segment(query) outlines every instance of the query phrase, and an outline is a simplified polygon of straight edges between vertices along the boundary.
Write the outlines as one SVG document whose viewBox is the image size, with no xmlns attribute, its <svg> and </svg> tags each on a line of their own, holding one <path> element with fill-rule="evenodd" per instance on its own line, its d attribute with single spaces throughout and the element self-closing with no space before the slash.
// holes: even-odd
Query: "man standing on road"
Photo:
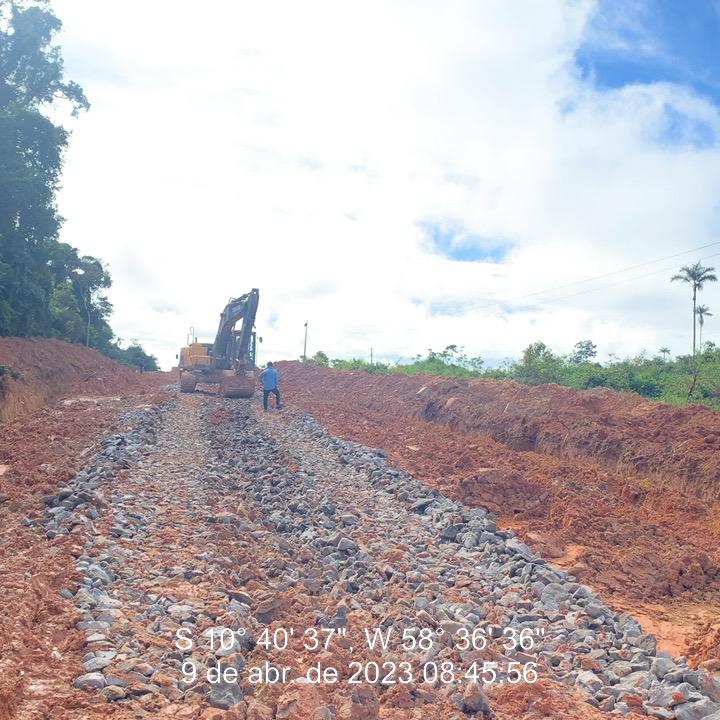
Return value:
<svg viewBox="0 0 720 720">
<path fill-rule="evenodd" d="M 266 412 L 268 408 L 268 398 L 270 393 L 275 394 L 275 400 L 276 408 L 280 409 L 282 407 L 279 389 L 279 373 L 273 366 L 273 362 L 268 362 L 266 369 L 261 372 L 259 376 L 263 386 L 263 407 Z"/>
</svg>

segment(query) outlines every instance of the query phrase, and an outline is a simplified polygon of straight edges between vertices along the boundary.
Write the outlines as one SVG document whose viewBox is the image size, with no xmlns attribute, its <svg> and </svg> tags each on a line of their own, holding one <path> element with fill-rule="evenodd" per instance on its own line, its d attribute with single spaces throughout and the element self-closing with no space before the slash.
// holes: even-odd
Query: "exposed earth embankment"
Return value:
<svg viewBox="0 0 720 720">
<path fill-rule="evenodd" d="M 704 623 L 717 624 L 720 580 L 718 480 L 720 414 L 699 406 L 679 408 L 604 389 L 582 392 L 551 385 L 528 387 L 512 382 L 456 379 L 341 371 L 293 362 L 279 364 L 287 399 L 317 416 L 334 434 L 385 449 L 396 463 L 455 498 L 497 511 L 506 527 L 517 529 L 524 539 L 595 587 L 605 589 L 617 607 L 641 610 L 670 647 L 683 650 L 689 638 L 702 645 L 707 634 Z"/>
<path fill-rule="evenodd" d="M 0 422 L 34 412 L 64 397 L 132 394 L 157 385 L 157 378 L 153 378 L 151 373 L 143 374 L 113 361 L 93 349 L 55 339 L 0 337 Z"/>
</svg>

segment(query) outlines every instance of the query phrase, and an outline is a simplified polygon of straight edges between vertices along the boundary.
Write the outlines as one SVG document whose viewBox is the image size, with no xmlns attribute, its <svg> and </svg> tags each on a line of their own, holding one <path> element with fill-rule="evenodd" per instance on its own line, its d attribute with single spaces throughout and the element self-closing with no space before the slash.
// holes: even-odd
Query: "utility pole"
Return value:
<svg viewBox="0 0 720 720">
<path fill-rule="evenodd" d="M 306 321 L 304 325 L 305 331 L 304 343 L 303 356 L 303 362 L 306 362 L 307 358 L 306 356 L 307 346 L 307 335 L 308 321 Z"/>
<path fill-rule="evenodd" d="M 373 349 L 371 346 L 370 351 L 370 364 L 373 365 Z"/>
</svg>

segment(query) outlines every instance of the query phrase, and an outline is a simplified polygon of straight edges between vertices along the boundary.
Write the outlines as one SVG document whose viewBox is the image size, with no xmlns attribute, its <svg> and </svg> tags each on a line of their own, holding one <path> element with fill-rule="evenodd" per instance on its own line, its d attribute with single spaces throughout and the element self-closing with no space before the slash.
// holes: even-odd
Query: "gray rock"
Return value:
<svg viewBox="0 0 720 720">
<path fill-rule="evenodd" d="M 87 568 L 86 573 L 88 577 L 99 580 L 104 584 L 111 584 L 113 581 L 112 573 L 96 563 L 93 563 Z"/>
<path fill-rule="evenodd" d="M 242 688 L 236 683 L 220 683 L 212 689 L 208 696 L 208 700 L 211 706 L 222 709 L 229 709 L 241 701 L 243 697 Z"/>
<path fill-rule="evenodd" d="M 689 684 L 685 683 L 676 686 L 661 684 L 655 686 L 650 689 L 648 700 L 649 704 L 652 705 L 666 708 L 670 708 L 674 706 L 688 701 L 692 688 Z"/>
<path fill-rule="evenodd" d="M 635 638 L 642 635 L 642 630 L 640 625 L 637 620 L 627 613 L 623 613 L 618 616 L 617 623 L 618 628 L 629 638 Z"/>
<path fill-rule="evenodd" d="M 101 690 L 101 694 L 110 702 L 124 699 L 126 696 L 126 691 L 122 687 L 115 685 L 109 685 Z"/>
<path fill-rule="evenodd" d="M 487 696 L 479 683 L 471 682 L 466 688 L 461 701 L 461 709 L 467 713 L 476 713 L 481 712 L 485 716 L 490 716 L 490 704 Z"/>
<path fill-rule="evenodd" d="M 110 664 L 117 654 L 116 650 L 109 650 L 105 651 L 99 651 L 94 654 L 96 655 L 83 664 L 87 672 L 91 672 L 101 670 Z"/>
<path fill-rule="evenodd" d="M 584 671 L 578 674 L 576 681 L 576 683 L 586 690 L 594 694 L 600 690 L 604 685 L 603 681 L 592 671 L 588 670 L 589 671 Z"/>
<path fill-rule="evenodd" d="M 643 650 L 650 655 L 655 655 L 657 651 L 657 641 L 655 635 L 642 635 L 634 640 L 633 644 L 637 647 Z"/>
<path fill-rule="evenodd" d="M 570 600 L 570 595 L 566 587 L 558 583 L 550 583 L 542 588 L 540 599 L 547 608 L 558 610 L 560 603 Z"/>
<path fill-rule="evenodd" d="M 440 532 L 440 537 L 444 539 L 451 540 L 455 540 L 458 534 L 463 526 L 456 524 L 451 524 L 444 527 Z"/>
<path fill-rule="evenodd" d="M 676 720 L 703 720 L 714 713 L 716 713 L 720 710 L 720 706 L 707 698 L 704 698 L 697 702 L 686 703 L 675 707 Z"/>
<path fill-rule="evenodd" d="M 251 596 L 247 593 L 242 591 L 228 591 L 228 594 L 232 599 L 247 605 L 252 605 L 253 600 Z"/>
<path fill-rule="evenodd" d="M 410 507 L 411 512 L 423 513 L 435 502 L 435 498 L 421 498 L 415 501 Z"/>
<path fill-rule="evenodd" d="M 353 541 L 348 538 L 342 537 L 339 542 L 337 546 L 338 550 L 344 551 L 355 552 L 359 549 L 357 544 Z"/>
<path fill-rule="evenodd" d="M 597 618 L 604 617 L 608 612 L 606 608 L 599 604 L 595 603 L 588 603 L 585 607 L 585 613 L 592 618 Z"/>
<path fill-rule="evenodd" d="M 77 591 L 74 597 L 76 605 L 81 608 L 92 608 L 97 606 L 97 600 L 93 594 L 89 592 L 86 588 L 81 586 Z"/>
<path fill-rule="evenodd" d="M 658 707 L 651 705 L 648 703 L 644 703 L 643 708 L 645 712 L 649 717 L 658 718 L 662 720 L 674 720 L 675 716 L 675 712 L 662 707 Z"/>
<path fill-rule="evenodd" d="M 701 672 L 700 677 L 699 688 L 701 692 L 715 702 L 720 702 L 720 675 Z"/>
<path fill-rule="evenodd" d="M 609 669 L 616 675 L 620 678 L 622 678 L 628 675 L 632 672 L 632 667 L 629 662 L 620 660 L 614 662 L 609 665 Z"/>
<path fill-rule="evenodd" d="M 128 683 L 123 679 L 112 674 L 108 673 L 105 676 L 105 681 L 108 686 L 117 686 L 123 688 L 127 687 Z"/>
<path fill-rule="evenodd" d="M 685 671 L 681 668 L 677 668 L 666 673 L 663 678 L 664 682 L 669 683 L 674 683 L 676 684 L 682 682 L 685 678 Z"/>
<path fill-rule="evenodd" d="M 90 672 L 76 678 L 73 684 L 76 688 L 85 690 L 105 688 L 106 682 L 102 673 L 98 672 Z"/>
<path fill-rule="evenodd" d="M 531 549 L 525 544 L 521 542 L 515 538 L 511 538 L 506 541 L 506 547 L 515 553 L 527 560 L 533 559 L 533 553 Z"/>
<path fill-rule="evenodd" d="M 634 691 L 641 689 L 649 689 L 652 683 L 652 679 L 649 673 L 643 669 L 639 671 L 635 671 L 624 677 L 616 688 L 625 690 Z"/>
</svg>

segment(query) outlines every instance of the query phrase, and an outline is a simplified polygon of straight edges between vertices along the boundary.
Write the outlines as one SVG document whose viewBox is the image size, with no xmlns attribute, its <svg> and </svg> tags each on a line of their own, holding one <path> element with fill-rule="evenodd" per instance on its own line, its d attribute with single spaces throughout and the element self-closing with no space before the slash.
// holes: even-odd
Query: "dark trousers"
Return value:
<svg viewBox="0 0 720 720">
<path fill-rule="evenodd" d="M 268 410 L 268 397 L 272 392 L 275 396 L 276 401 L 275 402 L 276 407 L 281 407 L 281 402 L 280 393 L 278 387 L 273 389 L 263 389 L 263 404 L 264 410 Z"/>
</svg>

